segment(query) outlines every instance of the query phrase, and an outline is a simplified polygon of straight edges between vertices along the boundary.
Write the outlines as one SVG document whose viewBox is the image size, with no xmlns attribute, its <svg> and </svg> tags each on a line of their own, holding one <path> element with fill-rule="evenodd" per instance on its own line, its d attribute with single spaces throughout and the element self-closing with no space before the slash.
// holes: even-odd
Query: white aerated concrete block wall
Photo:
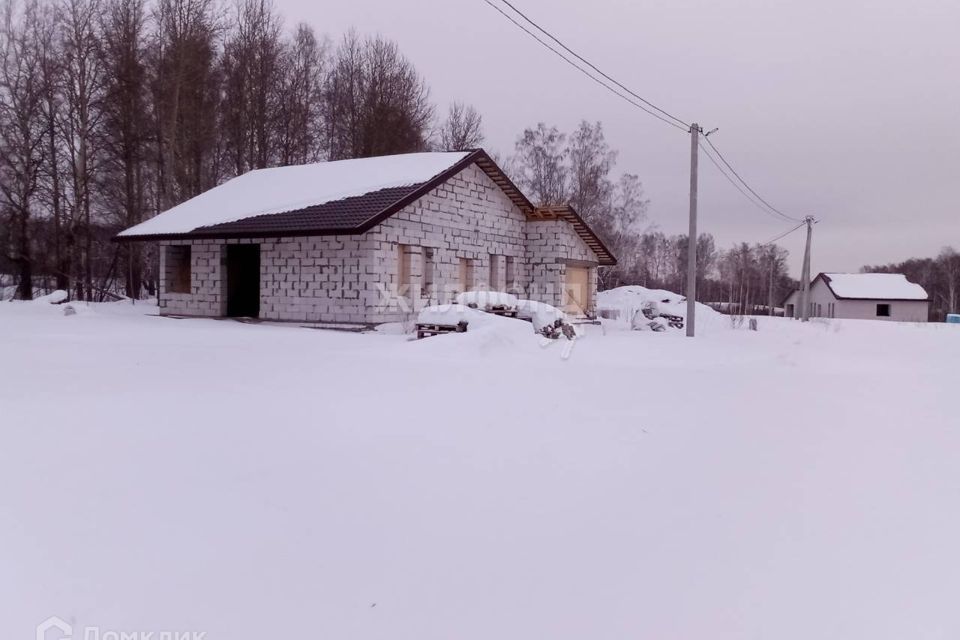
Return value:
<svg viewBox="0 0 960 640">
<path fill-rule="evenodd" d="M 418 308 L 426 304 L 450 302 L 456 294 L 465 290 L 461 281 L 461 259 L 472 260 L 472 282 L 467 288 L 474 289 L 489 288 L 491 256 L 496 266 L 497 288 L 524 291 L 529 283 L 524 232 L 526 217 L 483 171 L 474 164 L 365 234 L 374 244 L 375 261 L 381 268 L 381 282 L 394 298 L 384 298 L 372 314 L 381 322 L 407 319 Z M 399 244 L 412 248 L 409 290 L 403 287 L 399 281 Z M 425 292 L 424 248 L 433 249 L 432 288 Z M 505 281 L 506 257 L 513 259 L 515 281 L 510 288 Z M 401 294 L 410 306 L 406 313 L 395 298 Z"/>
<path fill-rule="evenodd" d="M 375 323 L 410 320 L 423 305 L 449 302 L 464 288 L 461 282 L 462 259 L 472 260 L 472 289 L 489 288 L 492 257 L 497 288 L 560 306 L 566 261 L 596 265 L 596 257 L 565 221 L 529 221 L 495 183 L 474 164 L 363 235 L 215 240 L 165 241 L 160 245 L 190 244 L 192 248 L 192 294 L 176 294 L 166 291 L 166 281 L 161 283 L 160 304 L 163 315 L 223 316 L 226 312 L 226 244 L 260 244 L 261 253 L 260 286 L 260 317 L 271 320 L 344 323 Z M 404 246 L 409 258 L 409 288 L 400 283 L 400 246 Z M 426 250 L 432 250 L 432 284 L 427 291 Z M 507 258 L 513 261 L 514 283 L 505 283 Z M 591 269 L 595 291 L 595 269 Z"/>
<path fill-rule="evenodd" d="M 158 300 L 161 315 L 184 315 L 217 317 L 226 314 L 225 291 L 226 280 L 224 270 L 222 240 L 189 240 L 173 242 L 160 242 L 160 273 L 165 275 L 161 280 Z M 167 280 L 169 276 L 166 263 L 167 257 L 165 247 L 171 245 L 191 245 L 191 294 L 167 292 Z"/>
<path fill-rule="evenodd" d="M 267 319 L 315 322 L 356 323 L 366 322 L 367 311 L 379 296 L 375 284 L 377 276 L 371 257 L 371 245 L 364 235 L 266 239 L 261 241 L 261 317 Z"/>
<path fill-rule="evenodd" d="M 531 282 L 529 296 L 533 299 L 559 307 L 563 305 L 563 288 L 565 280 L 567 264 L 590 267 L 590 287 L 589 298 L 591 306 L 595 304 L 597 287 L 597 276 L 596 272 L 597 258 L 593 252 L 577 234 L 568 222 L 561 220 L 531 220 L 526 223 L 527 260 L 530 266 Z"/>
<path fill-rule="evenodd" d="M 169 293 L 166 289 L 166 281 L 161 283 L 160 310 L 162 315 L 221 316 L 226 315 L 226 246 L 233 244 L 258 244 L 260 248 L 260 318 L 272 320 L 357 323 L 365 321 L 366 309 L 375 305 L 379 296 L 375 283 L 379 276 L 373 265 L 370 246 L 363 236 L 325 236 L 319 237 L 263 238 L 216 240 L 164 241 L 161 246 L 190 244 L 192 248 L 192 294 Z M 161 262 L 161 273 L 165 273 L 165 265 Z"/>
</svg>

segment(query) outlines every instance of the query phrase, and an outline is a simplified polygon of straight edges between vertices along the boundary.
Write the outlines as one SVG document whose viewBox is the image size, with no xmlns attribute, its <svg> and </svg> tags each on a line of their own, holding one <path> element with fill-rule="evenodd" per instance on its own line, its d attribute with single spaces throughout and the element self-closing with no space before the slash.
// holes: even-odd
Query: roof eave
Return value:
<svg viewBox="0 0 960 640">
<path fill-rule="evenodd" d="M 893 302 L 931 302 L 929 297 L 921 299 L 915 298 L 896 298 L 874 297 L 855 297 L 835 296 L 836 300 L 853 301 L 870 301 Z"/>
<path fill-rule="evenodd" d="M 222 232 L 191 232 L 175 234 L 155 234 L 131 236 L 114 236 L 110 241 L 117 242 L 136 242 L 190 240 L 250 239 L 257 238 L 273 238 L 319 236 L 340 235 L 355 235 L 363 232 L 355 228 L 337 228 L 335 229 L 305 229 L 278 231 Z"/>
</svg>

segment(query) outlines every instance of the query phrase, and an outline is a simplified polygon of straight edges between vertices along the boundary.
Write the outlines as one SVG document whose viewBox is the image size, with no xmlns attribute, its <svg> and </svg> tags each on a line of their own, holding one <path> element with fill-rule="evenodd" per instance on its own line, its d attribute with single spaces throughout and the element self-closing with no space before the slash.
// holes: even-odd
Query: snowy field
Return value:
<svg viewBox="0 0 960 640">
<path fill-rule="evenodd" d="M 533 336 L 509 331 L 471 332 L 412 342 L 400 334 L 352 334 L 225 321 L 165 319 L 147 305 L 109 304 L 66 318 L 60 305 L 0 302 L 0 639 L 33 639 L 35 625 L 54 614 L 80 628 L 134 632 L 197 631 L 210 640 L 375 639 L 423 640 L 566 639 L 957 639 L 960 635 L 960 433 L 956 371 L 960 356 L 960 327 L 760 319 L 760 331 L 732 330 L 726 321 L 706 324 L 696 341 L 672 332 L 592 331 L 563 360 L 560 342 L 543 348 Z"/>
</svg>

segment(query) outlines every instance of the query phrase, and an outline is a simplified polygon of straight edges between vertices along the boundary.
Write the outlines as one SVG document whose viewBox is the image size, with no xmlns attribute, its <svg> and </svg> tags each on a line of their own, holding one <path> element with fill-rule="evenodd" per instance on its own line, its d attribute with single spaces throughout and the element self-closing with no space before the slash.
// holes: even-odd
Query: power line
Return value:
<svg viewBox="0 0 960 640">
<path fill-rule="evenodd" d="M 667 124 L 682 131 L 687 132 L 690 127 L 682 121 L 667 113 L 667 115 L 683 125 L 683 126 L 664 117 L 627 96 L 604 82 L 592 74 L 587 70 L 565 56 L 559 51 L 547 42 L 543 40 L 490 0 L 482 0 L 487 4 L 497 11 L 512 23 L 543 46 L 599 85 L 632 105 Z M 628 89 L 624 88 L 626 91 L 635 96 L 645 104 L 651 104 L 638 96 Z M 614 80 L 610 80 L 618 86 L 624 87 Z M 658 107 L 651 105 L 655 110 L 661 111 Z M 513 8 L 518 14 L 523 15 L 523 14 Z M 604 77 L 610 78 L 601 72 L 600 72 Z M 535 24 L 531 20 L 531 24 Z M 591 64 L 585 61 L 586 64 Z"/>
<path fill-rule="evenodd" d="M 691 125 L 647 100 L 611 76 L 569 47 L 562 41 L 527 15 L 509 0 L 499 0 L 506 6 L 564 50 L 608 81 L 637 100 L 634 100 L 594 75 L 590 71 L 569 58 L 556 48 L 529 29 L 491 0 L 483 0 L 490 6 L 533 39 L 599 85 L 641 110 L 676 128 L 686 132 L 690 130 Z M 708 137 L 704 135 L 709 146 L 727 169 L 722 168 L 702 144 L 698 145 L 726 179 L 752 203 L 762 211 L 782 220 L 800 223 L 799 219 L 784 213 L 769 203 L 752 188 L 733 167 Z"/>
<path fill-rule="evenodd" d="M 793 222 L 797 222 L 797 220 L 776 212 L 765 207 L 740 186 L 717 161 L 709 151 L 702 143 L 699 143 L 699 147 L 724 178 L 733 186 L 752 204 L 762 212 L 778 220 L 783 220 Z"/>
<path fill-rule="evenodd" d="M 788 215 L 779 210 L 771 205 L 756 192 L 737 172 L 724 157 L 708 137 L 706 139 L 708 144 L 724 164 L 743 185 L 761 202 L 774 212 L 787 219 L 792 221 L 799 222 L 799 219 Z"/>
<path fill-rule="evenodd" d="M 645 104 L 653 109 L 670 118 L 689 130 L 690 124 L 675 116 L 647 100 L 606 73 L 589 61 L 571 49 L 559 39 L 528 16 L 508 0 L 500 0 L 506 5 L 519 15 L 530 24 L 576 58 L 598 73 L 603 77 Z"/>
<path fill-rule="evenodd" d="M 491 0 L 483 1 L 541 45 L 599 85 L 642 111 L 675 128 L 691 133 L 694 152 L 700 148 L 715 167 L 744 197 L 765 214 L 782 221 L 795 222 L 799 224 L 764 244 L 770 244 L 815 221 L 809 216 L 803 220 L 786 214 L 772 205 L 747 183 L 709 138 L 710 132 L 703 136 L 720 163 L 698 139 L 701 129 L 695 124 L 689 124 L 649 101 L 605 72 L 575 51 L 519 9 L 509 0 L 499 0 L 507 7 L 567 53 L 607 81 L 602 80 L 536 34 Z M 691 165 L 691 229 L 695 228 L 696 176 L 696 153 L 692 153 Z M 634 100 L 616 89 L 618 88 L 632 96 Z M 693 326 L 691 316 L 689 328 Z"/>
<path fill-rule="evenodd" d="M 802 221 L 799 225 L 781 234 L 774 237 L 766 242 L 762 243 L 762 245 L 769 245 L 791 234 L 806 225 L 806 221 Z"/>
</svg>

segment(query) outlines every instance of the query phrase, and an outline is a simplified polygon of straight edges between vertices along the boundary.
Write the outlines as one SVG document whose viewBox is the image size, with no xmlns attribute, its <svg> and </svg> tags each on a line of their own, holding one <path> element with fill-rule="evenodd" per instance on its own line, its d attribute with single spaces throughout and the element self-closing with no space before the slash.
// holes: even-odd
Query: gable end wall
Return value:
<svg viewBox="0 0 960 640">
<path fill-rule="evenodd" d="M 595 307 L 597 287 L 597 256 L 576 233 L 572 225 L 563 220 L 531 220 L 526 223 L 525 233 L 527 250 L 527 258 L 531 274 L 530 298 L 561 308 L 565 302 L 563 292 L 567 265 L 590 267 L 589 293 L 588 297 L 591 307 Z"/>
<path fill-rule="evenodd" d="M 399 245 L 405 245 L 410 255 L 410 289 L 406 295 L 420 300 L 415 306 L 450 302 L 461 290 L 461 259 L 473 260 L 471 289 L 489 288 L 492 255 L 498 290 L 525 290 L 529 282 L 529 271 L 526 261 L 524 238 L 525 215 L 479 167 L 472 165 L 364 234 L 372 243 L 375 261 L 379 268 L 379 280 L 391 294 L 399 293 Z M 410 315 L 399 309 L 395 299 L 383 299 L 371 312 L 378 322 L 399 321 Z M 424 248 L 433 249 L 433 288 L 428 292 L 424 287 Z M 514 283 L 506 283 L 506 256 L 514 260 Z"/>
</svg>

